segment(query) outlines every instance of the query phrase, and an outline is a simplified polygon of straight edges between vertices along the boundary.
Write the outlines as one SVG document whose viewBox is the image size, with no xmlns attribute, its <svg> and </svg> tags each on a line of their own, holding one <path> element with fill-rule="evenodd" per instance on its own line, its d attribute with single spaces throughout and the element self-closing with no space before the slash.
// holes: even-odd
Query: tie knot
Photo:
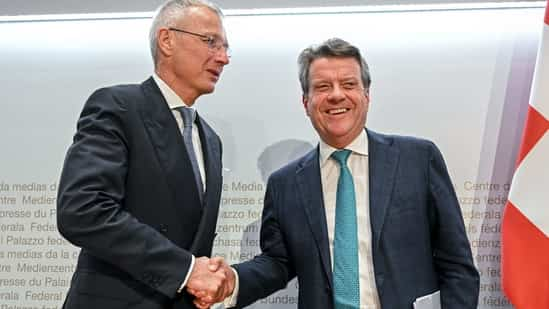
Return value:
<svg viewBox="0 0 549 309">
<path fill-rule="evenodd" d="M 195 110 L 191 108 L 185 107 L 180 107 L 178 109 L 183 119 L 183 126 L 186 127 L 191 127 L 195 120 L 196 114 Z"/>
<path fill-rule="evenodd" d="M 349 157 L 351 153 L 351 150 L 345 149 L 341 150 L 338 150 L 332 153 L 331 157 L 335 160 L 341 165 L 339 166 L 346 166 L 347 160 Z"/>
</svg>

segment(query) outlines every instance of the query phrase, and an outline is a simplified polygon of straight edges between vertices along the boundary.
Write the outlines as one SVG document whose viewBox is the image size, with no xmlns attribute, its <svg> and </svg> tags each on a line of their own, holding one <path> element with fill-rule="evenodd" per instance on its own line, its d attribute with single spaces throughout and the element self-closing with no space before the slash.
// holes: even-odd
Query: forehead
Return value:
<svg viewBox="0 0 549 309">
<path fill-rule="evenodd" d="M 324 57 L 313 60 L 309 69 L 309 76 L 311 79 L 327 77 L 332 76 L 336 76 L 355 77 L 360 78 L 360 65 L 357 60 L 351 57 Z"/>
<path fill-rule="evenodd" d="M 216 12 L 211 9 L 207 7 L 198 6 L 196 7 L 189 7 L 184 10 L 184 17 L 179 20 L 178 25 L 186 28 L 191 31 L 196 31 L 202 33 L 208 33 L 222 35 L 224 36 L 224 29 L 222 21 L 220 17 Z"/>
</svg>

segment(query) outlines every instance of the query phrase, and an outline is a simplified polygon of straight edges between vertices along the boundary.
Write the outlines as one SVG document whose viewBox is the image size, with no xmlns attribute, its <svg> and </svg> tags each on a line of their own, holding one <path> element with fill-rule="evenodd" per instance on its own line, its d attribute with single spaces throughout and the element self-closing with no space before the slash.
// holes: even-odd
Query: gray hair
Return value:
<svg viewBox="0 0 549 309">
<path fill-rule="evenodd" d="M 299 79 L 304 96 L 308 94 L 310 84 L 309 75 L 310 66 L 313 61 L 320 58 L 354 58 L 359 63 L 361 70 L 361 79 L 366 93 L 367 93 L 371 83 L 371 79 L 368 66 L 365 60 L 361 55 L 360 51 L 358 48 L 343 40 L 338 38 L 331 38 L 318 45 L 313 45 L 303 50 L 298 57 L 298 63 Z"/>
<path fill-rule="evenodd" d="M 168 0 L 158 8 L 153 18 L 149 34 L 150 49 L 154 64 L 156 65 L 158 58 L 157 54 L 158 34 L 158 30 L 162 27 L 175 27 L 177 22 L 183 20 L 185 17 L 185 9 L 192 7 L 204 7 L 208 8 L 217 14 L 221 20 L 223 18 L 223 14 L 220 8 L 216 5 L 206 0 Z"/>
</svg>

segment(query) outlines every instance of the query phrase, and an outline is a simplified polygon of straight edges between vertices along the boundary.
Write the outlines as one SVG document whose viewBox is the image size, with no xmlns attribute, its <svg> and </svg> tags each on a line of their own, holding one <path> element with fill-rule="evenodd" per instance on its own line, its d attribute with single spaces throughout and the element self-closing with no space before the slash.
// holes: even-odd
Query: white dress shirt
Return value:
<svg viewBox="0 0 549 309">
<path fill-rule="evenodd" d="M 359 247 L 359 274 L 360 296 L 360 309 L 381 309 L 379 298 L 375 281 L 372 252 L 372 237 L 369 212 L 369 182 L 368 159 L 368 138 L 364 129 L 361 134 L 345 148 L 352 151 L 347 163 L 352 175 L 355 186 L 355 193 L 357 212 L 357 228 Z M 319 150 L 320 149 L 319 159 L 324 203 L 326 213 L 327 227 L 331 259 L 333 262 L 333 248 L 335 221 L 336 199 L 337 187 L 340 171 L 339 164 L 329 156 L 338 149 L 332 147 L 320 140 Z M 238 294 L 238 274 L 236 274 L 237 282 L 234 292 L 230 301 L 225 302 L 225 307 L 235 307 Z"/>
<path fill-rule="evenodd" d="M 361 134 L 345 148 L 352 151 L 347 163 L 352 175 L 355 187 L 355 193 L 357 212 L 357 221 L 359 268 L 360 302 L 360 309 L 381 309 L 376 286 L 372 254 L 372 237 L 369 212 L 369 203 L 368 138 L 364 129 Z M 319 147 L 320 153 L 319 158 L 324 204 L 326 213 L 327 227 L 331 259 L 333 268 L 333 249 L 335 222 L 337 186 L 340 172 L 339 164 L 335 160 L 330 157 L 333 152 L 339 150 L 321 141 Z"/>
</svg>

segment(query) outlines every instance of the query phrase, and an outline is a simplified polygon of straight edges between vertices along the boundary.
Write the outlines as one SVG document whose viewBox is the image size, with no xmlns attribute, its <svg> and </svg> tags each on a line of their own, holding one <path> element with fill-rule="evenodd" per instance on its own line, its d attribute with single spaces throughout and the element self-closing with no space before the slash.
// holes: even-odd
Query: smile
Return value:
<svg viewBox="0 0 549 309">
<path fill-rule="evenodd" d="M 327 113 L 331 115 L 336 115 L 344 113 L 350 110 L 349 108 L 339 108 L 337 109 L 333 109 L 327 110 Z"/>
</svg>

